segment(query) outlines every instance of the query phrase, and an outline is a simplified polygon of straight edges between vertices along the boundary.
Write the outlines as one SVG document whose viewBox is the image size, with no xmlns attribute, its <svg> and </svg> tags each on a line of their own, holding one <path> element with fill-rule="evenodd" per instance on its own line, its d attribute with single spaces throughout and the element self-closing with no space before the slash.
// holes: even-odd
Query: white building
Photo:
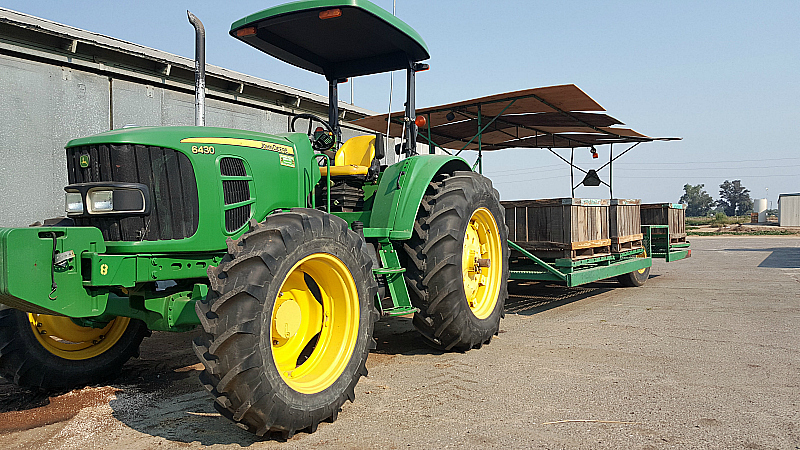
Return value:
<svg viewBox="0 0 800 450">
<path fill-rule="evenodd" d="M 782 226 L 800 227 L 800 193 L 794 193 L 790 194 L 780 194 L 778 199 L 779 221 L 779 225 Z"/>
</svg>

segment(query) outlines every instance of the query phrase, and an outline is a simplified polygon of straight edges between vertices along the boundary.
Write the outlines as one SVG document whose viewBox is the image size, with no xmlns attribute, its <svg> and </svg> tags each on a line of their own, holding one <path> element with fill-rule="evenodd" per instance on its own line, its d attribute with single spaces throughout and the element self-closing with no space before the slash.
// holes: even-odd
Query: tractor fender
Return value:
<svg viewBox="0 0 800 450">
<path fill-rule="evenodd" d="M 444 173 L 452 173 L 456 171 L 471 171 L 469 164 L 462 158 L 445 155 L 418 155 L 406 159 L 387 168 L 382 175 L 374 200 L 370 223 L 370 227 L 388 230 L 390 239 L 405 240 L 410 238 L 420 203 L 430 183 L 437 174 Z"/>
</svg>

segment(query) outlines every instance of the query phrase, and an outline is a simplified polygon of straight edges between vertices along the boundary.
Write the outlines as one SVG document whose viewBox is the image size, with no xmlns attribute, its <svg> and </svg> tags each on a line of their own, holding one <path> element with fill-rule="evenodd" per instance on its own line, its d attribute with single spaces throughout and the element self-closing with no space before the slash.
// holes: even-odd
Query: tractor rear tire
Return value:
<svg viewBox="0 0 800 450">
<path fill-rule="evenodd" d="M 150 333 L 143 321 L 121 317 L 116 318 L 104 328 L 81 327 L 66 317 L 32 314 L 0 305 L 0 375 L 22 387 L 46 390 L 63 390 L 94 384 L 111 379 L 117 375 L 127 360 L 138 355 L 138 350 L 142 340 Z"/>
<path fill-rule="evenodd" d="M 504 314 L 504 304 L 507 297 L 508 259 L 507 228 L 498 192 L 493 188 L 489 179 L 473 172 L 456 172 L 452 175 L 439 175 L 430 183 L 419 208 L 411 239 L 403 244 L 406 257 L 406 277 L 412 304 L 420 310 L 414 317 L 413 323 L 419 332 L 433 345 L 444 350 L 464 351 L 482 346 L 499 332 L 499 323 Z"/>
<path fill-rule="evenodd" d="M 206 333 L 194 341 L 195 351 L 205 368 L 199 379 L 215 398 L 215 409 L 242 428 L 258 435 L 289 439 L 297 431 L 314 432 L 321 421 L 335 421 L 345 400 L 355 400 L 354 388 L 361 377 L 368 375 L 365 363 L 370 350 L 375 348 L 372 332 L 378 315 L 375 305 L 377 287 L 366 242 L 338 217 L 315 210 L 298 208 L 268 216 L 262 224 L 251 223 L 250 228 L 240 239 L 228 242 L 228 253 L 219 266 L 208 269 L 211 287 L 207 299 L 198 302 L 195 308 Z"/>
<path fill-rule="evenodd" d="M 617 276 L 617 280 L 622 286 L 629 287 L 640 287 L 648 280 L 650 271 L 650 267 L 647 268 L 621 275 Z"/>
</svg>

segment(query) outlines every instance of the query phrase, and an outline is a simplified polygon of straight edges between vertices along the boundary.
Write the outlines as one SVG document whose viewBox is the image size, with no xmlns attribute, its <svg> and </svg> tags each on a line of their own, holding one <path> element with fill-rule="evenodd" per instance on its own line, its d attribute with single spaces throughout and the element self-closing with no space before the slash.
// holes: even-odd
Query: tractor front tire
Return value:
<svg viewBox="0 0 800 450">
<path fill-rule="evenodd" d="M 138 320 L 121 317 L 116 318 L 102 328 L 81 327 L 67 317 L 28 313 L 5 306 L 0 306 L 0 375 L 22 387 L 46 390 L 60 390 L 80 387 L 111 379 L 117 375 L 127 360 L 138 355 L 138 350 L 143 338 L 150 333 L 145 324 Z"/>
<path fill-rule="evenodd" d="M 414 316 L 413 323 L 419 332 L 434 346 L 447 350 L 463 351 L 482 346 L 498 333 L 500 320 L 504 314 L 504 305 L 507 295 L 508 262 L 507 229 L 498 192 L 493 188 L 489 179 L 473 172 L 456 172 L 452 175 L 439 175 L 430 183 L 419 208 L 411 239 L 404 243 L 407 265 L 406 277 L 412 304 L 421 310 Z"/>
<path fill-rule="evenodd" d="M 258 435 L 288 439 L 300 430 L 314 432 L 321 421 L 334 421 L 346 400 L 354 401 L 354 389 L 361 376 L 367 375 L 365 364 L 369 351 L 376 346 L 371 334 L 378 314 L 374 304 L 377 288 L 366 242 L 338 217 L 315 210 L 298 208 L 268 216 L 262 224 L 251 223 L 250 230 L 239 239 L 228 243 L 228 254 L 218 267 L 209 268 L 210 290 L 207 299 L 197 303 L 196 310 L 206 333 L 195 340 L 195 351 L 205 367 L 200 380 L 214 397 L 216 410 L 242 428 Z"/>
</svg>

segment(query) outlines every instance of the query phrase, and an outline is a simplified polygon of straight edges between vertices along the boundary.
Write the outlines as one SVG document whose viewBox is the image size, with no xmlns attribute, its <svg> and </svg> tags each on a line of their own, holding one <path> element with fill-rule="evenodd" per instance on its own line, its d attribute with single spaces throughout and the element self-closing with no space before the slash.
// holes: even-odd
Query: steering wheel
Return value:
<svg viewBox="0 0 800 450">
<path fill-rule="evenodd" d="M 332 149 L 336 142 L 334 131 L 327 121 L 315 115 L 306 113 L 302 113 L 294 116 L 290 124 L 290 129 L 292 132 L 296 132 L 295 125 L 298 119 L 308 119 L 308 125 L 307 134 L 311 142 L 313 149 L 317 151 L 323 151 Z M 312 132 L 312 123 L 316 121 L 320 123 L 325 129 L 323 132 Z"/>
</svg>

